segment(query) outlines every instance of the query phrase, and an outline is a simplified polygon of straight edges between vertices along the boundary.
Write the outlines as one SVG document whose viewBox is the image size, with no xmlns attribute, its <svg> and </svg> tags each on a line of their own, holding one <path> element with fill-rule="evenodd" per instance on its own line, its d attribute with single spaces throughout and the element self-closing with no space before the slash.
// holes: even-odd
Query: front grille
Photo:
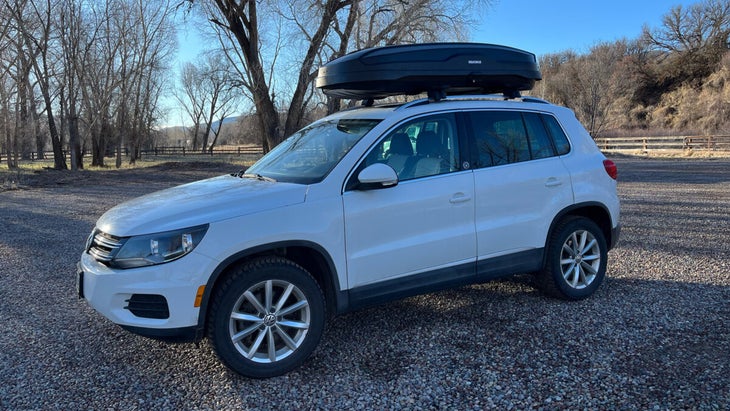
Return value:
<svg viewBox="0 0 730 411">
<path fill-rule="evenodd" d="M 92 235 L 89 247 L 87 251 L 93 258 L 105 264 L 109 264 L 115 256 L 124 243 L 124 239 L 110 235 L 100 231 L 95 231 Z"/>
<path fill-rule="evenodd" d="M 125 308 L 132 312 L 135 316 L 139 317 L 157 319 L 165 319 L 169 318 L 169 310 L 167 302 L 164 296 L 160 295 L 142 294 L 135 294 L 125 301 L 129 304 Z"/>
</svg>

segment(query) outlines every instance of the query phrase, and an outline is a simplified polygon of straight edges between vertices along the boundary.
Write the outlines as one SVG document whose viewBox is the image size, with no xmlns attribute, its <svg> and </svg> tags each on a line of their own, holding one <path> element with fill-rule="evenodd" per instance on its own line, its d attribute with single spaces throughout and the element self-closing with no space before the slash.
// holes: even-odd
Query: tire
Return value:
<svg viewBox="0 0 730 411">
<path fill-rule="evenodd" d="M 323 293 L 318 283 L 305 269 L 286 259 L 278 257 L 264 257 L 243 264 L 235 268 L 215 292 L 208 320 L 208 336 L 218 357 L 226 366 L 244 376 L 255 378 L 266 378 L 284 374 L 301 365 L 315 349 L 322 335 L 325 323 L 325 303 Z"/>
<path fill-rule="evenodd" d="M 545 264 L 538 276 L 541 289 L 548 295 L 567 300 L 578 300 L 586 298 L 593 294 L 601 284 L 605 276 L 607 261 L 607 247 L 605 237 L 601 229 L 590 219 L 583 217 L 570 217 L 561 221 L 550 235 L 548 244 Z"/>
</svg>

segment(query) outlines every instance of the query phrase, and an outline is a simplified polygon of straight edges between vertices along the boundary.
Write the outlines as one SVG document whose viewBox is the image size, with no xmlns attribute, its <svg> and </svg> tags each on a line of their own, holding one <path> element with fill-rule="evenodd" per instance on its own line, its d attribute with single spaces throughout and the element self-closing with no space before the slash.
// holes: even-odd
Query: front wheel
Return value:
<svg viewBox="0 0 730 411">
<path fill-rule="evenodd" d="M 315 279 L 302 267 L 286 259 L 275 257 L 269 257 L 251 261 L 236 268 L 215 293 L 210 313 L 208 335 L 217 354 L 224 364 L 242 375 L 255 378 L 266 378 L 283 374 L 301 365 L 317 346 L 323 332 L 325 320 L 325 305 L 322 291 Z"/>
<path fill-rule="evenodd" d="M 552 233 L 549 240 L 545 265 L 539 276 L 539 280 L 542 290 L 549 295 L 568 300 L 578 300 L 592 295 L 602 282 L 605 276 L 607 261 L 607 247 L 605 237 L 602 231 L 592 220 L 582 217 L 572 217 L 561 221 Z"/>
</svg>

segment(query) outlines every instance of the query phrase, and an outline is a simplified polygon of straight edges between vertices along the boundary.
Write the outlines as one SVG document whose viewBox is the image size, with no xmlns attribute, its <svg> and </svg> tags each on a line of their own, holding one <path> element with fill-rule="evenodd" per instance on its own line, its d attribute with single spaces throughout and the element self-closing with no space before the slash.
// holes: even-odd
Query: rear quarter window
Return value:
<svg viewBox="0 0 730 411">
<path fill-rule="evenodd" d="M 564 155 L 570 152 L 570 144 L 568 139 L 565 133 L 560 125 L 556 119 L 551 115 L 542 115 L 542 117 L 553 141 L 558 155 Z"/>
<path fill-rule="evenodd" d="M 553 145 L 539 114 L 526 112 L 523 115 L 530 145 L 532 159 L 538 159 L 551 157 L 555 156 Z"/>
</svg>

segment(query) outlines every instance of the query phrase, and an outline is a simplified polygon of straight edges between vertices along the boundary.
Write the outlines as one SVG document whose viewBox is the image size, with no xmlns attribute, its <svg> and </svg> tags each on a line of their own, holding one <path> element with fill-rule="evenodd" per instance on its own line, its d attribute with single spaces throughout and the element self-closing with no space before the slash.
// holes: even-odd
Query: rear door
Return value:
<svg viewBox="0 0 730 411">
<path fill-rule="evenodd" d="M 530 267 L 539 268 L 549 228 L 554 216 L 562 209 L 573 203 L 573 195 L 570 176 L 546 130 L 541 114 L 531 112 L 509 111 L 477 111 L 468 114 L 475 144 L 475 208 L 478 266 L 481 273 Z"/>
</svg>

